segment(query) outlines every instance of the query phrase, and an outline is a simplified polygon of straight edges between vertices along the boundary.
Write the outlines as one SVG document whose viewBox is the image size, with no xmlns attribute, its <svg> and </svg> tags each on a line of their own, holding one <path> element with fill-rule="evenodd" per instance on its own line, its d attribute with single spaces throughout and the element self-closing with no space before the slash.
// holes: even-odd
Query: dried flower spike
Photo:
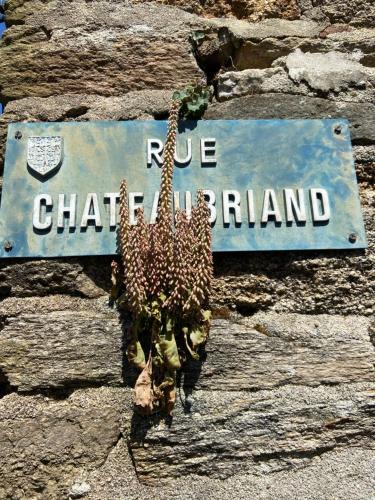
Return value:
<svg viewBox="0 0 375 500">
<path fill-rule="evenodd" d="M 189 220 L 184 211 L 178 210 L 173 225 L 173 172 L 180 101 L 174 100 L 171 107 L 162 170 L 158 215 L 155 225 L 146 224 L 143 209 L 137 211 L 137 225 L 129 225 L 128 197 L 126 180 L 122 182 L 120 188 L 120 210 L 119 249 L 122 259 L 122 271 L 116 263 L 112 267 L 113 282 L 123 286 L 123 292 L 118 301 L 118 305 L 131 313 L 132 323 L 127 354 L 130 363 L 142 370 L 135 387 L 135 406 L 139 412 L 147 415 L 162 408 L 171 414 L 176 398 L 176 373 L 188 356 L 199 359 L 198 350 L 207 340 L 210 314 L 207 310 L 212 276 L 211 231 L 208 209 L 202 192 L 198 193 L 196 205 Z M 145 352 L 150 352 L 149 361 L 145 363 Z"/>
</svg>

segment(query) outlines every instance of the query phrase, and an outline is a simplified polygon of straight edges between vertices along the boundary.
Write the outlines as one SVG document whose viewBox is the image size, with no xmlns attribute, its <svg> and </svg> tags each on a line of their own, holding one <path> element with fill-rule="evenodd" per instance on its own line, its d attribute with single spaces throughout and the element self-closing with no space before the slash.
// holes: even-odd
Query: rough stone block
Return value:
<svg viewBox="0 0 375 500">
<path fill-rule="evenodd" d="M 235 17 L 239 19 L 246 19 L 252 21 L 257 21 L 261 19 L 271 17 L 271 18 L 278 17 L 286 19 L 296 19 L 299 15 L 299 8 L 297 0 L 270 0 L 266 2 L 259 0 L 206 0 L 202 2 L 201 0 L 155 0 L 159 3 L 179 7 L 189 12 L 193 12 L 201 16 L 216 17 Z M 135 3 L 144 3 L 151 0 L 135 0 Z"/>
<path fill-rule="evenodd" d="M 364 86 L 366 83 L 366 74 L 362 65 L 353 57 L 333 51 L 324 54 L 312 53 L 303 53 L 299 48 L 296 51 L 288 55 L 285 62 L 290 78 L 297 83 L 304 81 L 308 84 L 310 88 L 324 92 L 333 91 L 337 92 L 354 84 L 358 86 Z"/>
<path fill-rule="evenodd" d="M 206 350 L 207 356 L 204 363 L 191 362 L 186 370 L 183 388 L 190 388 L 193 384 L 197 388 L 216 391 L 269 389 L 287 384 L 311 386 L 367 381 L 373 381 L 375 374 L 375 350 L 369 336 L 370 319 L 356 316 L 345 317 L 324 315 L 312 316 L 266 312 L 236 321 L 214 320 Z"/>
<path fill-rule="evenodd" d="M 212 478 L 223 479 L 236 474 L 252 473 L 262 475 L 282 470 L 293 470 L 309 465 L 313 457 L 334 449 L 360 447 L 375 450 L 374 429 L 374 385 L 351 384 L 346 386 L 309 388 L 286 386 L 274 391 L 246 392 L 221 392 L 199 391 L 179 405 L 172 425 L 168 426 L 161 422 L 155 426 L 157 418 L 146 421 L 137 420 L 133 422 L 130 444 L 138 476 L 141 480 L 151 484 L 190 474 L 208 475 Z"/>
<path fill-rule="evenodd" d="M 332 26 L 325 20 L 317 22 L 304 20 L 288 21 L 277 19 L 271 19 L 257 23 L 252 23 L 236 20 L 216 19 L 208 22 L 211 27 L 197 43 L 197 55 L 203 67 L 212 72 L 218 71 L 220 68 L 239 71 L 249 69 L 262 69 L 270 67 L 275 60 L 285 56 L 297 49 L 307 52 L 315 52 L 324 53 L 335 51 L 354 56 L 363 64 L 369 66 L 374 66 L 374 42 L 375 30 L 371 28 L 351 28 L 343 29 L 341 24 Z"/>
<path fill-rule="evenodd" d="M 292 468 L 269 474 L 235 473 L 224 480 L 216 479 L 203 475 L 192 475 L 175 478 L 156 487 L 150 487 L 143 483 L 138 483 L 128 455 L 126 443 L 121 440 L 102 467 L 92 472 L 86 479 L 90 485 L 92 492 L 89 498 L 93 500 L 114 497 L 132 499 L 144 498 L 156 500 L 188 500 L 192 498 L 202 500 L 208 498 L 215 500 L 232 500 L 233 498 L 269 500 L 275 498 L 282 500 L 335 498 L 349 500 L 368 500 L 373 494 L 375 483 L 373 472 L 375 465 L 375 452 L 370 449 L 349 447 L 326 451 L 310 457 L 308 467 Z"/>
<path fill-rule="evenodd" d="M 350 120 L 352 139 L 354 143 L 369 144 L 375 144 L 375 124 L 372 118 L 375 112 L 375 105 L 366 103 L 353 103 L 347 102 L 337 103 L 321 98 L 302 96 L 275 94 L 264 95 L 255 95 L 243 97 L 222 103 L 217 103 L 211 106 L 205 115 L 205 119 L 269 119 L 273 118 L 286 119 L 333 118 L 338 117 Z"/>
<path fill-rule="evenodd" d="M 202 362 L 189 362 L 185 369 L 181 387 L 189 391 L 196 388 L 224 391 L 271 389 L 285 384 L 313 386 L 321 384 L 335 384 L 374 380 L 375 351 L 369 336 L 370 321 L 367 317 L 355 316 L 341 317 L 332 315 L 310 316 L 291 314 L 277 314 L 269 312 L 257 314 L 249 319 L 214 320 Z M 2 323 L 0 334 L 0 372 L 5 380 L 3 391 L 12 389 L 21 392 L 41 390 L 54 391 L 71 389 L 82 386 L 115 385 L 120 386 L 125 382 L 134 383 L 137 372 L 129 368 L 125 359 L 124 332 L 117 312 L 109 308 L 104 299 L 86 300 L 55 296 L 43 298 L 7 299 L 0 305 L 0 316 Z"/>
<path fill-rule="evenodd" d="M 260 41 L 268 39 L 282 39 L 291 37 L 304 38 L 312 38 L 318 36 L 322 29 L 327 26 L 327 22 L 323 23 L 318 23 L 307 19 L 290 21 L 281 19 L 269 19 L 256 23 L 251 23 L 244 21 L 233 19 L 214 19 L 206 21 L 208 26 L 222 30 L 226 29 L 236 41 L 241 41 L 251 40 L 256 41 Z"/>
<path fill-rule="evenodd" d="M 249 254 L 240 258 L 230 254 L 217 255 L 215 259 L 216 277 L 213 283 L 213 304 L 229 307 L 243 314 L 248 315 L 260 310 L 271 309 L 278 312 L 296 312 L 306 314 L 362 314 L 370 316 L 374 314 L 375 306 L 374 298 L 375 256 L 373 250 L 375 242 L 374 223 L 374 216 L 372 207 L 363 206 L 364 211 L 369 250 L 361 252 L 311 252 L 303 254 L 297 252 L 272 254 L 272 258 L 263 254 Z M 372 190 L 368 190 L 370 202 Z"/>
<path fill-rule="evenodd" d="M 272 67 L 274 68 L 256 69 L 249 69 L 241 71 L 230 71 L 222 73 L 218 76 L 217 89 L 217 100 L 223 101 L 247 95 L 270 93 L 307 94 L 308 90 L 303 85 L 295 86 L 288 76 L 287 72 L 281 67 Z"/>
<path fill-rule="evenodd" d="M 194 17 L 180 10 L 153 4 L 132 5 L 127 2 L 111 2 L 102 1 L 87 3 L 81 0 L 73 3 L 63 0 L 45 4 L 24 19 L 24 24 L 11 26 L 0 43 L 0 101 L 5 103 L 11 100 L 29 96 L 48 96 L 65 93 L 81 93 L 108 96 L 118 96 L 133 90 L 182 88 L 191 82 L 204 77 L 193 55 L 189 35 L 194 29 Z"/>
<path fill-rule="evenodd" d="M 207 27 L 204 37 L 197 42 L 197 55 L 203 67 L 212 72 L 217 71 L 221 67 L 239 70 L 254 68 L 268 68 L 275 59 L 286 55 L 306 40 L 314 40 L 327 25 L 327 23 L 318 23 L 307 20 L 288 21 L 280 19 L 270 19 L 256 23 L 250 23 L 239 20 L 214 19 L 206 21 Z"/>
<path fill-rule="evenodd" d="M 122 377 L 124 357 L 123 348 L 123 332 L 117 313 L 104 304 L 104 300 L 94 301 L 71 299 L 60 296 L 54 296 L 42 299 L 28 299 L 24 301 L 10 300 L 1 305 L 3 321 L 3 327 L 0 333 L 0 371 L 12 389 L 21 392 L 41 390 L 52 390 L 104 385 L 122 385 Z"/>
<path fill-rule="evenodd" d="M 36 260 L 0 261 L 0 297 L 15 296 L 31 297 L 53 294 L 67 294 L 90 298 L 96 298 L 107 294 L 110 288 L 110 258 L 103 257 L 101 258 Z"/>
<path fill-rule="evenodd" d="M 331 23 L 348 23 L 355 26 L 371 26 L 375 27 L 375 6 L 372 0 L 352 0 L 348 1 L 344 0 L 312 0 L 312 4 L 318 6 L 324 15 L 328 17 Z"/>
<path fill-rule="evenodd" d="M 66 400 L 55 400 L 39 396 L 22 396 L 11 394 L 0 399 L 0 458 L 1 464 L 0 487 L 0 498 L 67 498 L 68 486 L 84 471 L 89 471 L 104 464 L 108 455 L 119 439 L 121 433 L 123 414 L 131 408 L 130 396 L 128 389 L 117 389 L 102 388 L 77 391 Z"/>
<path fill-rule="evenodd" d="M 375 98 L 375 69 L 363 65 L 347 54 L 332 51 L 327 53 L 304 53 L 299 49 L 285 57 L 277 59 L 270 68 L 260 69 L 246 69 L 242 71 L 230 71 L 219 74 L 216 87 L 217 100 L 222 101 L 247 95 L 277 93 L 296 95 L 306 95 L 312 97 L 320 97 L 324 94 L 327 99 L 346 102 L 368 102 L 373 103 Z"/>
</svg>

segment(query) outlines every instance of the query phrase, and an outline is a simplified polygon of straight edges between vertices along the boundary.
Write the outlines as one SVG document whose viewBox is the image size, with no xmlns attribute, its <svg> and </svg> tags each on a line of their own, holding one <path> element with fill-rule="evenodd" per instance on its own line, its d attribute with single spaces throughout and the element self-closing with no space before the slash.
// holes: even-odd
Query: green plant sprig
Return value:
<svg viewBox="0 0 375 500">
<path fill-rule="evenodd" d="M 196 120 L 201 118 L 206 110 L 212 98 L 212 91 L 206 86 L 197 84 L 199 85 L 191 85 L 180 91 L 176 91 L 173 95 L 173 99 L 180 102 L 180 116 L 185 119 L 189 119 Z"/>
</svg>

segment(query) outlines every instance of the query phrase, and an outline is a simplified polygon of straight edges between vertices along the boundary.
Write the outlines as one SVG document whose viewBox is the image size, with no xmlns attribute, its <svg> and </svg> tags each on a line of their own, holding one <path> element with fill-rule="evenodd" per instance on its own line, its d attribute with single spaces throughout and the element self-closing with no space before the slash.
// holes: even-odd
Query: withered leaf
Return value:
<svg viewBox="0 0 375 500">
<path fill-rule="evenodd" d="M 113 301 L 117 299 L 118 298 L 121 284 L 119 265 L 115 260 L 111 264 L 111 282 L 112 284 L 110 296 Z"/>
<path fill-rule="evenodd" d="M 189 344 L 188 337 L 189 329 L 186 327 L 185 326 L 182 330 L 184 335 L 185 343 L 186 347 L 192 358 L 196 361 L 197 361 L 200 359 L 198 354 L 194 351 L 191 348 Z"/>
<path fill-rule="evenodd" d="M 176 391 L 175 387 L 169 387 L 166 391 L 166 407 L 167 413 L 171 416 L 175 405 L 176 399 Z"/>
<path fill-rule="evenodd" d="M 190 339 L 194 350 L 198 347 L 206 342 L 207 338 L 207 330 L 203 327 L 199 328 L 197 327 L 190 332 Z"/>
<path fill-rule="evenodd" d="M 203 321 L 206 322 L 210 323 L 212 318 L 212 311 L 210 310 L 201 310 L 202 315 L 203 317 Z"/>
<path fill-rule="evenodd" d="M 127 355 L 129 362 L 135 366 L 140 369 L 144 369 L 146 365 L 145 355 L 141 345 L 139 341 L 138 340 L 134 340 L 132 341 L 131 341 L 127 349 Z"/>
<path fill-rule="evenodd" d="M 151 415 L 153 408 L 153 403 L 152 376 L 152 369 L 151 356 L 149 361 L 139 376 L 136 382 L 135 387 L 135 405 L 139 412 L 144 415 Z"/>
<path fill-rule="evenodd" d="M 153 364 L 157 367 L 162 367 L 164 364 L 163 354 L 159 343 L 156 343 L 155 346 L 155 351 L 156 351 L 153 357 Z"/>
<path fill-rule="evenodd" d="M 164 390 L 169 387 L 174 387 L 175 385 L 175 373 L 173 374 L 171 374 L 167 372 L 162 383 L 160 384 L 159 388 L 160 390 Z"/>
<path fill-rule="evenodd" d="M 159 344 L 161 352 L 167 366 L 172 369 L 180 369 L 181 365 L 179 357 L 177 345 L 174 334 L 172 330 L 172 324 L 170 320 L 167 323 L 165 335 L 160 335 Z"/>
<path fill-rule="evenodd" d="M 153 301 L 151 304 L 151 313 L 152 317 L 153 317 L 160 322 L 161 320 L 161 314 L 160 307 L 158 301 Z"/>
</svg>

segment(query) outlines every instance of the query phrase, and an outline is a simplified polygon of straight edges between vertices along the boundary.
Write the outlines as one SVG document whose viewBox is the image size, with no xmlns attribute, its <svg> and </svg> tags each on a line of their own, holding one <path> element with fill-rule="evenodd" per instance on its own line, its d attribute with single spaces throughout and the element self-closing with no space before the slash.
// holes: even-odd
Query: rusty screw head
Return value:
<svg viewBox="0 0 375 500">
<path fill-rule="evenodd" d="M 22 133 L 20 131 L 16 131 L 15 135 L 15 139 L 20 140 L 22 137 Z"/>
<path fill-rule="evenodd" d="M 5 241 L 3 246 L 4 248 L 4 250 L 8 252 L 12 250 L 13 246 L 11 242 L 7 240 L 8 241 Z"/>
<path fill-rule="evenodd" d="M 350 243 L 355 243 L 357 240 L 357 235 L 356 233 L 353 233 L 349 234 L 349 235 L 348 239 Z"/>
<path fill-rule="evenodd" d="M 334 129 L 334 133 L 338 135 L 340 135 L 342 131 L 342 129 L 341 125 L 336 125 Z"/>
</svg>

